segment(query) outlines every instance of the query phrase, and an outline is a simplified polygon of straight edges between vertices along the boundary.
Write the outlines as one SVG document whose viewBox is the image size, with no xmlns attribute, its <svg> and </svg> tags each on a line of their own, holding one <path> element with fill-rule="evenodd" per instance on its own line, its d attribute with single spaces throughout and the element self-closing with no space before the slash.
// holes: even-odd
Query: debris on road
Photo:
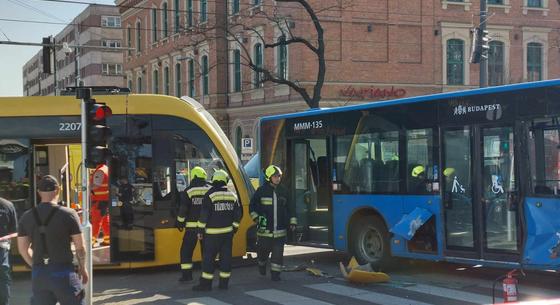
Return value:
<svg viewBox="0 0 560 305">
<path fill-rule="evenodd" d="M 390 277 L 386 274 L 382 272 L 375 272 L 370 264 L 360 265 L 353 256 L 347 266 L 344 266 L 342 262 L 339 262 L 339 266 L 342 274 L 349 282 L 356 283 L 381 283 L 390 281 Z"/>
<path fill-rule="evenodd" d="M 305 270 L 312 275 L 322 277 L 330 278 L 334 278 L 334 276 L 330 275 L 327 273 L 317 268 L 306 268 Z"/>
</svg>

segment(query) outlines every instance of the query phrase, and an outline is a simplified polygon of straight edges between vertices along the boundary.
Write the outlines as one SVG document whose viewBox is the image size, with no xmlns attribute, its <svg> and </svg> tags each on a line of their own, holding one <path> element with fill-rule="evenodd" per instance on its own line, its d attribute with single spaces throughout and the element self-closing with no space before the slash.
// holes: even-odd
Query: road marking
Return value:
<svg viewBox="0 0 560 305">
<path fill-rule="evenodd" d="M 491 296 L 473 293 L 452 289 L 429 285 L 419 284 L 414 285 L 405 287 L 401 287 L 399 288 L 420 293 L 438 296 L 461 301 L 466 302 L 480 304 L 486 304 L 492 301 Z M 496 298 L 497 303 L 502 303 L 502 298 Z"/>
<path fill-rule="evenodd" d="M 196 298 L 177 300 L 175 301 L 176 303 L 188 305 L 230 305 L 229 303 L 225 303 L 216 299 L 209 297 L 199 297 L 201 298 Z"/>
<path fill-rule="evenodd" d="M 157 301 L 170 299 L 170 297 L 158 294 L 156 294 L 150 297 L 134 299 L 130 299 L 126 300 L 126 304 L 128 305 L 145 304 L 143 303 L 149 304 L 149 303 Z M 117 305 L 122 304 L 122 300 L 121 302 L 118 302 L 104 303 L 104 305 Z"/>
<path fill-rule="evenodd" d="M 302 305 L 333 305 L 329 303 L 309 298 L 295 294 L 290 293 L 275 289 L 265 289 L 259 290 L 246 292 L 246 294 L 268 301 L 278 303 L 278 304 L 289 305 L 295 304 Z"/>
<path fill-rule="evenodd" d="M 411 299 L 398 297 L 387 294 L 374 292 L 370 291 L 337 284 L 327 283 L 320 284 L 306 285 L 306 287 L 325 292 L 370 302 L 377 304 L 384 305 L 431 305 L 431 304 L 413 300 Z"/>
</svg>

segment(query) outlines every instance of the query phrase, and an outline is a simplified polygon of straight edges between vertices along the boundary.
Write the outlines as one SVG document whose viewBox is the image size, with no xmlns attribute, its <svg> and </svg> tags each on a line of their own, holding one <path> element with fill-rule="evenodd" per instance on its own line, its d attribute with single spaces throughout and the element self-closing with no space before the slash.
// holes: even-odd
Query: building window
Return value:
<svg viewBox="0 0 560 305">
<path fill-rule="evenodd" d="M 152 43 L 156 43 L 158 40 L 158 35 L 157 16 L 157 10 L 158 9 L 154 8 L 152 10 Z"/>
<path fill-rule="evenodd" d="M 504 84 L 504 43 L 499 41 L 492 41 L 489 43 L 490 49 L 489 48 L 488 67 L 488 84 L 491 86 L 501 85 Z"/>
<path fill-rule="evenodd" d="M 254 64 L 256 68 L 262 68 L 263 66 L 263 61 L 262 44 L 260 43 L 256 43 L 253 48 L 254 58 Z M 260 88 L 263 86 L 262 81 L 262 73 L 260 72 L 255 71 L 254 74 L 254 88 Z"/>
<path fill-rule="evenodd" d="M 187 11 L 187 27 L 192 27 L 193 25 L 193 0 L 188 0 L 186 1 Z"/>
<path fill-rule="evenodd" d="M 277 65 L 278 69 L 277 73 L 277 77 L 281 79 L 287 79 L 287 45 L 283 44 L 284 45 L 279 45 L 277 49 Z M 283 35 L 278 38 L 278 42 L 285 42 L 285 39 L 286 40 L 284 35 Z"/>
<path fill-rule="evenodd" d="M 257 6 L 261 4 L 261 0 L 252 0 L 252 4 L 253 6 Z"/>
<path fill-rule="evenodd" d="M 231 10 L 232 14 L 238 14 L 240 10 L 240 4 L 239 0 L 232 0 L 232 6 Z"/>
<path fill-rule="evenodd" d="M 169 37 L 168 36 L 168 5 L 165 1 L 162 6 L 162 13 L 161 11 L 162 17 L 162 22 L 163 34 L 163 38 Z"/>
<path fill-rule="evenodd" d="M 181 97 L 182 93 L 181 86 L 181 76 L 182 74 L 181 69 L 181 65 L 180 63 L 176 63 L 175 68 L 175 92 L 177 97 Z"/>
<path fill-rule="evenodd" d="M 133 83 L 132 79 L 128 79 L 127 84 L 128 82 L 128 88 L 132 93 L 132 87 Z"/>
<path fill-rule="evenodd" d="M 174 0 L 174 31 L 175 33 L 179 33 L 180 29 L 180 19 L 179 0 Z"/>
<path fill-rule="evenodd" d="M 195 77 L 194 60 L 192 59 L 191 58 L 188 62 L 188 83 L 189 95 L 190 97 L 194 97 L 196 92 L 195 89 Z"/>
<path fill-rule="evenodd" d="M 101 19 L 101 26 L 103 27 L 120 28 L 121 26 L 121 17 L 119 16 L 102 16 Z"/>
<path fill-rule="evenodd" d="M 239 125 L 236 129 L 235 138 L 235 146 L 236 152 L 239 157 L 241 157 L 242 135 L 242 130 L 240 126 Z"/>
<path fill-rule="evenodd" d="M 103 47 L 116 48 L 120 48 L 121 46 L 121 41 L 119 40 L 104 40 L 102 41 L 102 45 Z M 130 32 L 130 28 L 128 28 L 128 32 Z M 130 44 L 130 39 L 129 41 Z M 130 34 L 129 37 L 130 38 Z"/>
<path fill-rule="evenodd" d="M 542 8 L 543 6 L 542 0 L 527 0 L 527 6 L 530 7 L 538 8 Z"/>
<path fill-rule="evenodd" d="M 234 72 L 233 70 L 234 80 L 234 92 L 240 92 L 241 90 L 241 57 L 240 50 L 236 48 L 233 52 Z"/>
<path fill-rule="evenodd" d="M 132 30 L 130 26 L 128 27 L 127 28 L 127 47 L 130 49 L 127 52 L 127 53 L 129 57 L 132 53 L 132 52 L 130 48 L 132 47 Z"/>
<path fill-rule="evenodd" d="M 137 91 L 135 92 L 139 93 L 142 93 L 142 77 L 137 77 Z"/>
<path fill-rule="evenodd" d="M 169 73 L 169 67 L 165 66 L 167 67 L 164 67 L 164 73 L 163 77 L 164 77 L 163 81 L 164 87 L 164 93 L 165 95 L 169 95 L 170 91 Z"/>
<path fill-rule="evenodd" d="M 152 83 L 152 90 L 154 94 L 158 94 L 159 92 L 159 79 L 158 70 L 154 70 L 153 72 Z"/>
<path fill-rule="evenodd" d="M 105 75 L 121 75 L 122 73 L 122 65 L 120 64 L 102 64 L 102 74 Z"/>
<path fill-rule="evenodd" d="M 200 22 L 202 23 L 207 22 L 207 0 L 200 0 Z"/>
<path fill-rule="evenodd" d="M 503 5 L 503 0 L 487 0 L 488 5 L 489 4 L 496 5 Z"/>
<path fill-rule="evenodd" d="M 532 42 L 527 45 L 527 77 L 528 81 L 535 81 L 542 80 L 542 70 L 543 46 L 539 43 Z"/>
<path fill-rule="evenodd" d="M 139 20 L 136 24 L 136 49 L 139 54 L 141 51 L 141 23 Z"/>
<path fill-rule="evenodd" d="M 202 94 L 204 95 L 208 95 L 209 93 L 209 69 L 208 56 L 204 55 L 202 58 Z"/>
<path fill-rule="evenodd" d="M 464 81 L 464 41 L 459 39 L 451 39 L 447 41 L 447 85 L 463 85 Z"/>
</svg>

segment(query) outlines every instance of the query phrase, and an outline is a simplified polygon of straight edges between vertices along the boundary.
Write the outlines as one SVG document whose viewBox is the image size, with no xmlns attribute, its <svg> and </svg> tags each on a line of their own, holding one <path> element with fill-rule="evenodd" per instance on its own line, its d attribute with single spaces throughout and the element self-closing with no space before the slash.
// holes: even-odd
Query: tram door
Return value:
<svg viewBox="0 0 560 305">
<path fill-rule="evenodd" d="M 442 130 L 443 150 L 442 178 L 443 182 L 443 199 L 445 222 L 445 241 L 447 256 L 452 256 L 479 259 L 515 261 L 519 256 L 518 188 L 516 178 L 516 157 L 514 149 L 514 126 L 507 126 L 472 125 Z"/>
<path fill-rule="evenodd" d="M 324 244 L 328 244 L 330 240 L 330 231 L 332 215 L 330 211 L 331 201 L 332 184 L 327 149 L 328 151 L 328 140 L 325 138 L 311 138 L 307 139 L 300 139 L 291 141 L 291 156 L 287 171 L 289 176 L 290 189 L 293 190 L 293 201 L 295 205 L 296 216 L 298 220 L 298 229 L 295 235 L 295 242 L 303 243 Z"/>
</svg>

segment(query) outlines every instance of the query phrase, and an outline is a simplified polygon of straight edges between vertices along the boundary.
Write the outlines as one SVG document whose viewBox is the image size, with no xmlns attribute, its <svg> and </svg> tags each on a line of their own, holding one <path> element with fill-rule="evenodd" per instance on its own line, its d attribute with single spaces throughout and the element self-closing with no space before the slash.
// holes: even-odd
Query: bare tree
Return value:
<svg viewBox="0 0 560 305">
<path fill-rule="evenodd" d="M 342 8 L 340 4 L 315 10 L 308 0 L 276 0 L 277 3 L 296 3 L 304 9 L 315 30 L 316 37 L 304 37 L 293 32 L 292 27 L 293 20 L 290 14 L 284 14 L 281 7 L 275 7 L 272 12 L 261 9 L 243 18 L 235 19 L 230 19 L 227 25 L 217 23 L 211 26 L 207 24 L 202 27 L 189 28 L 191 40 L 188 47 L 194 48 L 202 42 L 220 39 L 226 39 L 229 45 L 233 43 L 238 46 L 241 51 L 242 65 L 248 67 L 258 75 L 252 83 L 253 86 L 258 87 L 267 82 L 286 85 L 299 94 L 310 108 L 318 108 L 321 97 L 321 91 L 324 83 L 326 71 L 324 31 L 318 16 L 320 12 L 329 10 L 333 7 Z M 277 67 L 267 67 L 263 64 L 255 62 L 250 49 L 245 45 L 244 37 L 248 34 L 259 40 L 266 49 L 286 48 L 290 45 L 301 45 L 312 53 L 317 61 L 317 69 L 316 78 L 312 90 L 301 85 L 298 80 L 287 77 L 285 73 L 279 73 Z M 269 40 L 247 21 L 246 17 L 263 19 L 275 25 L 281 34 L 275 42 Z"/>
</svg>

